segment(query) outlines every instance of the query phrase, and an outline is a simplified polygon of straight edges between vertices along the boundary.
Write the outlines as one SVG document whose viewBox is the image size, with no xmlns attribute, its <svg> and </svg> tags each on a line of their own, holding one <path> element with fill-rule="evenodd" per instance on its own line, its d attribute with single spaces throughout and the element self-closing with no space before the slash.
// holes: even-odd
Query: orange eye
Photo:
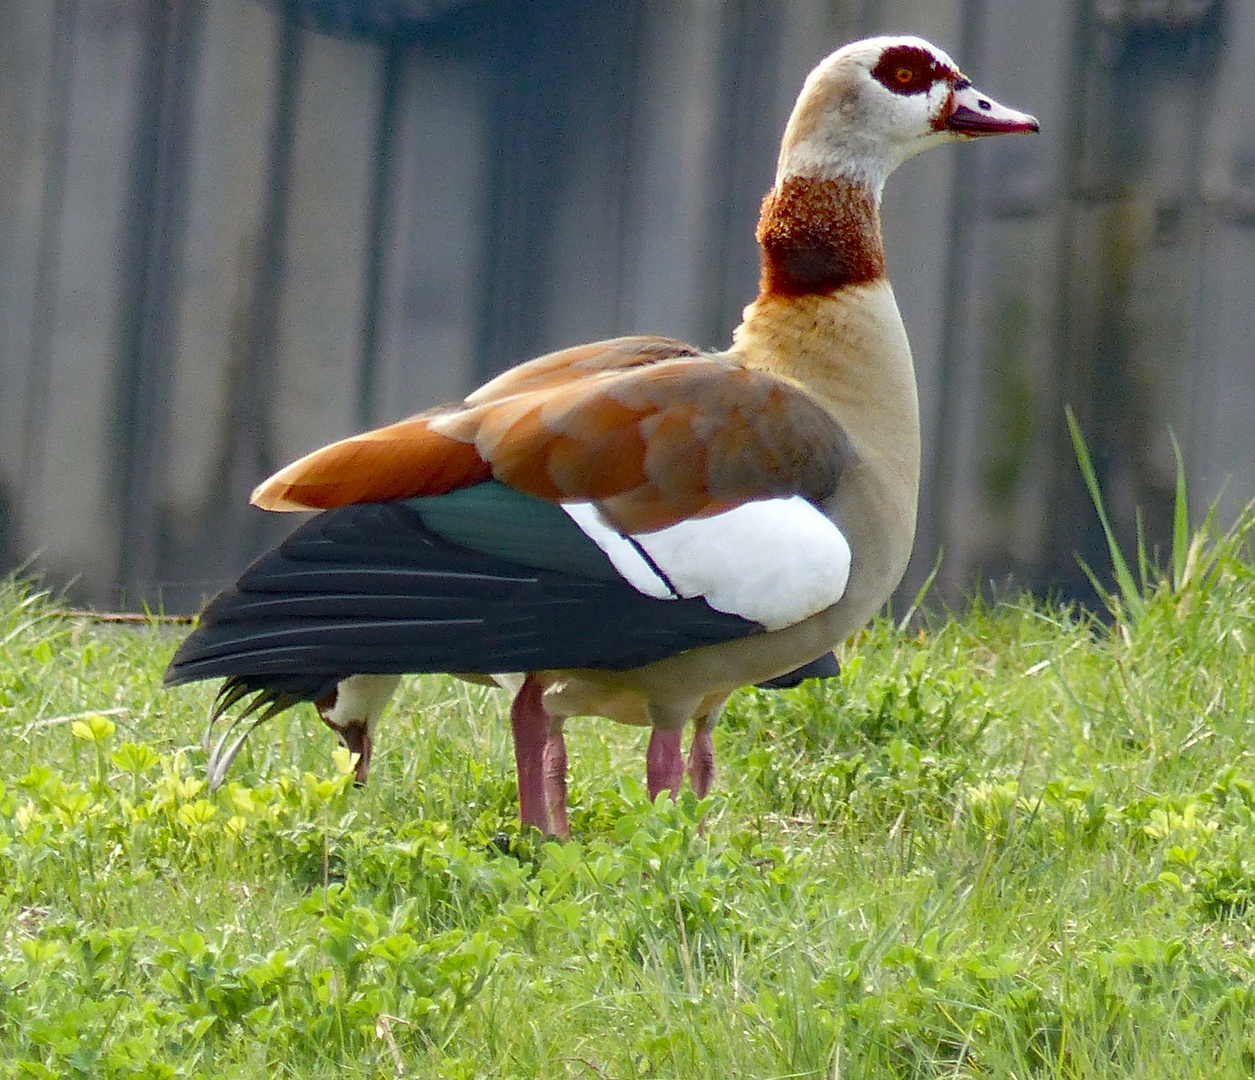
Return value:
<svg viewBox="0 0 1255 1080">
<path fill-rule="evenodd" d="M 911 95 L 924 92 L 940 80 L 957 78 L 957 72 L 940 64 L 939 60 L 928 51 L 913 45 L 903 45 L 886 48 L 871 71 L 871 76 L 892 94 Z"/>
</svg>

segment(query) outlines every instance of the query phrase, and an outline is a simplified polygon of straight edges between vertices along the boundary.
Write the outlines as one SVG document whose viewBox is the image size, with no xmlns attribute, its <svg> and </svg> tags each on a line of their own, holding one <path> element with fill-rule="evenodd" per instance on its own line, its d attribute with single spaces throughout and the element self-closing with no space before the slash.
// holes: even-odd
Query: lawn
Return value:
<svg viewBox="0 0 1255 1080">
<path fill-rule="evenodd" d="M 1164 574 L 1122 581 L 1104 618 L 1022 597 L 897 624 L 884 618 L 844 649 L 842 677 L 784 692 L 746 691 L 734 698 L 716 735 L 721 770 L 712 799 L 650 805 L 643 792 L 643 734 L 602 722 L 571 724 L 573 843 L 519 836 L 505 699 L 444 677 L 411 678 L 388 715 L 368 789 L 351 788 L 348 761 L 307 708 L 259 728 L 220 792 L 206 791 L 200 738 L 212 685 L 164 691 L 159 682 L 180 627 L 112 625 L 74 613 L 27 582 L 0 584 L 0 1077 L 391 1077 L 630 1078 L 1248 1077 L 1255 1068 L 1255 582 L 1248 517 L 1229 537 L 1200 535 Z"/>
</svg>

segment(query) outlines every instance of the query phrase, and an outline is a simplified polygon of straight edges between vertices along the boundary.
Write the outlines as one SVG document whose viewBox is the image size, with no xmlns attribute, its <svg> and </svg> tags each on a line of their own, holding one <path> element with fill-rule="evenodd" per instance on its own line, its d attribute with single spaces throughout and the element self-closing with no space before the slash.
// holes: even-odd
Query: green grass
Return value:
<svg viewBox="0 0 1255 1080">
<path fill-rule="evenodd" d="M 364 1077 L 673 1078 L 1248 1077 L 1255 1067 L 1255 586 L 1248 515 L 1233 533 L 1184 539 L 1168 575 L 1120 580 L 1109 621 L 1027 599 L 982 606 L 905 632 L 882 620 L 845 651 L 842 678 L 781 693 L 747 691 L 735 697 L 716 735 L 722 773 L 708 802 L 650 805 L 643 794 L 643 733 L 591 721 L 571 724 L 573 844 L 519 839 L 505 702 L 498 694 L 442 678 L 412 679 L 389 714 L 368 790 L 355 791 L 317 718 L 300 710 L 258 729 L 221 792 L 204 789 L 199 741 L 212 686 L 160 689 L 175 630 L 108 626 L 74 615 L 26 583 L 0 583 L 0 1077 Z"/>
</svg>

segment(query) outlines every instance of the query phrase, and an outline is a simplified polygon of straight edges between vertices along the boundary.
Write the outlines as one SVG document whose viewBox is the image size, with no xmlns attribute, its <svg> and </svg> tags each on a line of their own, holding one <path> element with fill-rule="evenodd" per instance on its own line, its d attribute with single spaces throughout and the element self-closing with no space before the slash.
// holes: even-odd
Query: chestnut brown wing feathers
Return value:
<svg viewBox="0 0 1255 1080">
<path fill-rule="evenodd" d="M 515 489 L 551 501 L 595 501 L 626 532 L 650 531 L 687 518 L 711 515 L 754 499 L 800 494 L 819 504 L 833 492 L 849 449 L 842 428 L 815 398 L 793 385 L 719 355 L 701 355 L 666 339 L 623 339 L 540 358 L 490 383 L 460 405 L 447 406 L 325 448 L 292 465 L 260 487 L 254 501 L 273 508 L 312 507 L 437 494 L 493 477 Z"/>
</svg>

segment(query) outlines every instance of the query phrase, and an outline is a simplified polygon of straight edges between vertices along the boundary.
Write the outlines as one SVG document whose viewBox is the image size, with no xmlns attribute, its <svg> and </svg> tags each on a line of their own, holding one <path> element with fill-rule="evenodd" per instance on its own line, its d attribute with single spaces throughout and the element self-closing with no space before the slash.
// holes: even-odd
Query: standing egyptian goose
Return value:
<svg viewBox="0 0 1255 1080">
<path fill-rule="evenodd" d="M 649 795 L 680 786 L 682 729 L 696 722 L 687 772 L 698 795 L 707 793 L 714 769 L 711 724 L 732 691 L 818 663 L 881 608 L 904 574 L 914 538 L 920 454 L 916 385 L 910 349 L 886 273 L 879 221 L 880 195 L 889 172 L 919 151 L 961 138 L 1038 130 L 1037 121 L 980 95 L 945 53 L 917 37 L 881 37 L 853 43 L 830 55 L 809 75 L 785 130 L 775 181 L 760 211 L 761 286 L 726 352 L 707 353 L 664 337 L 628 337 L 565 349 L 509 370 L 463 400 L 311 452 L 258 486 L 251 501 L 271 511 L 320 510 L 211 603 L 168 667 L 167 684 L 224 676 L 213 718 L 253 695 L 210 754 L 210 781 L 218 784 L 251 726 L 299 700 L 310 700 L 367 767 L 376 723 L 402 672 L 445 672 L 485 677 L 515 672 L 511 713 L 522 822 L 567 836 L 565 718 L 591 714 L 652 728 L 646 766 Z"/>
</svg>

